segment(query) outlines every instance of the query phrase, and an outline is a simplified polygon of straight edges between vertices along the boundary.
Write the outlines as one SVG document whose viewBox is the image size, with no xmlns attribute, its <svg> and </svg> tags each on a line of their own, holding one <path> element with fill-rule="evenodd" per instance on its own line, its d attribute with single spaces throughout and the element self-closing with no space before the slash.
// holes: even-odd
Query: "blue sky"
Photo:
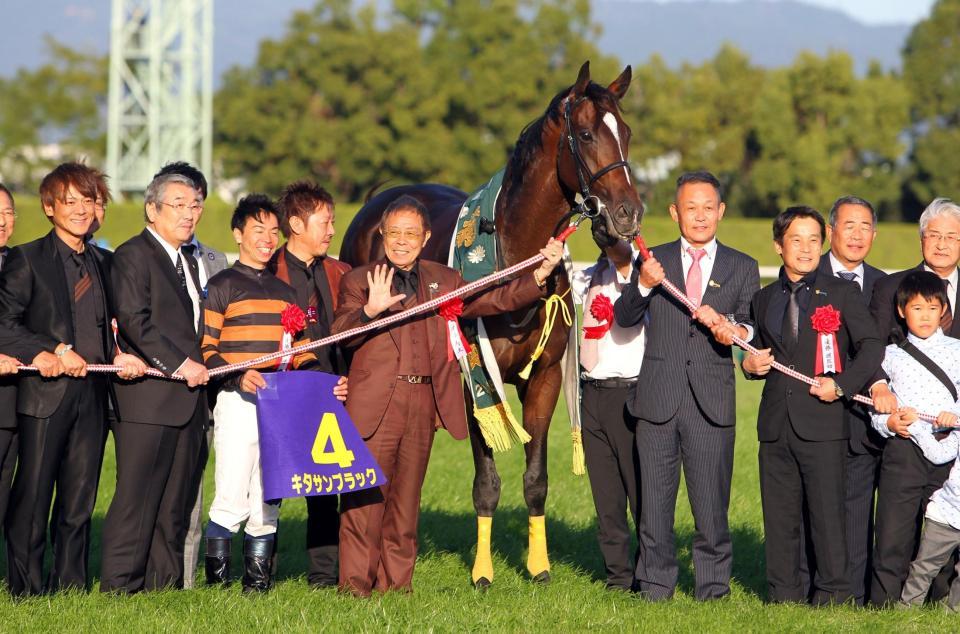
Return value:
<svg viewBox="0 0 960 634">
<path fill-rule="evenodd" d="M 110 0 L 3 0 L 4 29 L 0 39 L 0 76 L 10 76 L 21 66 L 35 66 L 44 61 L 42 38 L 44 32 L 71 46 L 103 53 L 109 46 Z M 257 48 L 253 40 L 281 35 L 292 10 L 311 7 L 315 0 L 215 0 L 215 67 L 218 75 L 229 63 L 251 63 Z M 934 0 L 803 0 L 808 3 L 841 10 L 868 24 L 913 23 L 927 16 Z M 689 0 L 627 0 L 637 2 L 683 2 Z"/>
</svg>

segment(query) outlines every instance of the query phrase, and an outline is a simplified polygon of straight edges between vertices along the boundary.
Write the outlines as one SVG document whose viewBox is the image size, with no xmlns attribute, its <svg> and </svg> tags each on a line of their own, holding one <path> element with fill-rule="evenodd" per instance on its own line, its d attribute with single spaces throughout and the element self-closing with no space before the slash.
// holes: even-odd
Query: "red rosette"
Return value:
<svg viewBox="0 0 960 634">
<path fill-rule="evenodd" d="M 448 321 L 456 319 L 463 314 L 464 304 L 463 299 L 456 297 L 440 305 L 439 309 L 439 313 L 442 318 Z"/>
<path fill-rule="evenodd" d="M 303 310 L 295 304 L 288 304 L 281 313 L 281 323 L 284 333 L 293 336 L 304 330 L 306 323 L 306 316 Z"/>
<path fill-rule="evenodd" d="M 816 308 L 811 318 L 812 325 L 815 331 L 821 334 L 829 334 L 837 332 L 841 324 L 841 313 L 831 305 L 827 305 Z"/>
<path fill-rule="evenodd" d="M 599 324 L 595 326 L 584 326 L 583 330 L 585 339 L 600 339 L 609 331 L 612 326 L 614 315 L 613 303 L 606 295 L 599 293 L 594 298 L 589 308 L 589 312 Z"/>
</svg>

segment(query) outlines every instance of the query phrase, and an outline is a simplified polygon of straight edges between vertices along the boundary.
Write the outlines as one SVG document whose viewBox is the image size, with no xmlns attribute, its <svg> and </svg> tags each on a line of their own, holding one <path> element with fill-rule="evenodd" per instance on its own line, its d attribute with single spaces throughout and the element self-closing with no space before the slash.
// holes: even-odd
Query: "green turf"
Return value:
<svg viewBox="0 0 960 634">
<path fill-rule="evenodd" d="M 526 513 L 521 490 L 522 452 L 516 449 L 497 458 L 505 487 L 493 528 L 496 574 L 493 588 L 483 595 L 472 590 L 469 579 L 476 525 L 471 500 L 472 466 L 468 442 L 456 442 L 439 432 L 424 487 L 420 553 L 412 595 L 391 594 L 364 600 L 341 596 L 332 590 L 312 591 L 306 586 L 304 553 L 305 507 L 299 499 L 286 502 L 282 508 L 280 581 L 274 591 L 263 597 L 243 597 L 237 584 L 227 589 L 206 589 L 117 597 L 77 593 L 14 602 L 0 592 L 0 631 L 59 632 L 63 631 L 134 632 L 408 631 L 669 631 L 704 632 L 727 631 L 957 631 L 957 619 L 936 608 L 883 612 L 845 607 L 824 609 L 764 605 L 764 558 L 757 472 L 755 419 L 760 383 L 739 382 L 738 433 L 730 519 L 734 546 L 733 595 L 719 602 L 700 604 L 690 598 L 693 582 L 690 551 L 693 525 L 685 495 L 682 489 L 677 508 L 678 551 L 681 567 L 678 597 L 656 606 L 603 588 L 603 570 L 595 535 L 594 511 L 587 480 L 570 474 L 571 452 L 565 411 L 561 405 L 553 420 L 549 449 L 550 489 L 546 515 L 553 581 L 543 586 L 530 583 L 525 571 Z M 99 575 L 99 536 L 115 478 L 112 441 L 108 446 L 93 532 L 92 575 Z M 208 495 L 212 484 L 212 467 L 205 472 Z"/>
<path fill-rule="evenodd" d="M 887 269 L 900 269 L 914 266 L 919 260 L 919 241 L 915 224 L 882 223 L 869 261 L 876 266 Z M 763 265 L 777 265 L 781 262 L 772 247 L 770 219 L 751 219 L 731 217 L 720 222 L 719 239 L 726 244 L 752 255 Z M 109 204 L 105 226 L 97 235 L 113 248 L 143 229 L 142 205 L 134 202 Z M 236 252 L 236 245 L 229 230 L 231 206 L 216 198 L 211 198 L 206 203 L 204 215 L 198 230 L 199 239 L 226 252 Z M 16 230 L 12 243 L 17 244 L 32 240 L 49 231 L 50 224 L 40 210 L 37 197 L 19 196 L 17 200 L 18 217 Z M 643 224 L 643 234 L 649 246 L 675 239 L 678 234 L 676 227 L 665 210 L 654 209 L 648 212 Z M 570 244 L 574 260 L 592 261 L 597 257 L 598 251 L 590 236 L 588 223 L 571 238 Z M 331 245 L 331 252 L 339 253 L 343 235 L 360 204 L 344 203 L 337 206 L 337 232 Z"/>
</svg>

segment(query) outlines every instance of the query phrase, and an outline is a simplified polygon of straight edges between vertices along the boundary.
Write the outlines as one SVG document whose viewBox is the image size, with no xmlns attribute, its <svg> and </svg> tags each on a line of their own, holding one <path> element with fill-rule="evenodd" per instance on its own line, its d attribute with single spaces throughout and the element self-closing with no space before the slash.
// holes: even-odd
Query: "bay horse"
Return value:
<svg viewBox="0 0 960 634">
<path fill-rule="evenodd" d="M 620 116 L 619 103 L 632 81 L 630 65 L 606 88 L 591 82 L 588 61 L 581 68 L 575 84 L 554 96 L 544 114 L 523 129 L 506 167 L 495 219 L 500 261 L 505 267 L 536 254 L 552 235 L 556 235 L 574 210 L 582 210 L 611 235 L 630 237 L 638 234 L 644 208 L 632 181 L 627 156 L 631 131 Z M 529 310 L 483 319 L 504 382 L 515 385 L 522 404 L 522 425 L 532 439 L 525 445 L 526 468 L 523 479 L 524 496 L 530 518 L 527 569 L 536 582 L 550 581 L 544 524 L 547 483 L 547 438 L 549 425 L 561 388 L 561 361 L 568 342 L 569 327 L 558 320 L 538 361 L 526 381 L 519 376 L 539 340 L 545 320 L 545 305 L 541 304 L 529 320 Z M 355 267 L 385 257 L 378 227 L 384 207 L 404 193 L 418 199 L 430 213 L 433 235 L 420 256 L 446 264 L 452 233 L 467 193 L 452 187 L 436 184 L 417 184 L 390 188 L 368 199 L 346 230 L 341 258 Z M 499 501 L 501 485 L 491 448 L 485 443 L 469 406 L 468 418 L 475 469 L 473 500 L 478 519 L 478 544 L 472 575 L 475 586 L 484 589 L 493 581 L 493 568 L 490 550 L 491 520 Z M 548 282 L 551 291 L 562 296 L 573 311 L 567 274 L 560 266 Z"/>
</svg>

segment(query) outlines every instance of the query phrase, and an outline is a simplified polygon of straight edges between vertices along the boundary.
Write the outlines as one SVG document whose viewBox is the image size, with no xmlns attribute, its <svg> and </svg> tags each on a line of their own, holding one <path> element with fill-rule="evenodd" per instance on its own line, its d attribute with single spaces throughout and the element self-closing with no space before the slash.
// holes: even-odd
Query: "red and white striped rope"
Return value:
<svg viewBox="0 0 960 634">
<path fill-rule="evenodd" d="M 788 366 L 774 360 L 771 365 L 772 368 L 803 383 L 813 386 L 819 386 L 819 381 L 815 378 L 807 376 Z M 664 278 L 661 283 L 666 290 L 689 309 L 692 314 L 699 308 L 674 284 L 668 279 Z M 761 352 L 742 338 L 734 335 L 733 342 L 747 352 L 755 355 Z M 650 253 L 642 237 L 638 235 L 634 240 L 643 259 L 650 258 Z M 871 406 L 873 405 L 872 399 L 863 395 L 857 394 L 852 396 L 852 400 Z M 918 413 L 919 418 L 932 422 L 936 422 L 936 415 L 924 413 Z"/>
<path fill-rule="evenodd" d="M 467 284 L 433 299 L 408 309 L 373 321 L 365 325 L 356 327 L 316 341 L 297 346 L 285 351 L 281 350 L 242 362 L 222 366 L 208 371 L 211 378 L 249 369 L 253 367 L 279 359 L 287 355 L 294 355 L 310 351 L 380 329 L 422 313 L 428 312 L 453 299 L 469 295 L 486 286 L 504 279 L 543 261 L 544 256 L 539 253 L 525 260 Z M 87 373 L 116 373 L 122 370 L 120 366 L 108 364 L 88 364 Z M 182 381 L 186 379 L 178 374 L 166 375 L 156 369 L 150 368 L 146 372 L 146 376 Z M 576 229 L 578 225 L 572 224 L 565 229 L 555 238 L 563 243 Z M 38 371 L 35 366 L 23 365 L 18 367 L 18 371 Z"/>
</svg>

